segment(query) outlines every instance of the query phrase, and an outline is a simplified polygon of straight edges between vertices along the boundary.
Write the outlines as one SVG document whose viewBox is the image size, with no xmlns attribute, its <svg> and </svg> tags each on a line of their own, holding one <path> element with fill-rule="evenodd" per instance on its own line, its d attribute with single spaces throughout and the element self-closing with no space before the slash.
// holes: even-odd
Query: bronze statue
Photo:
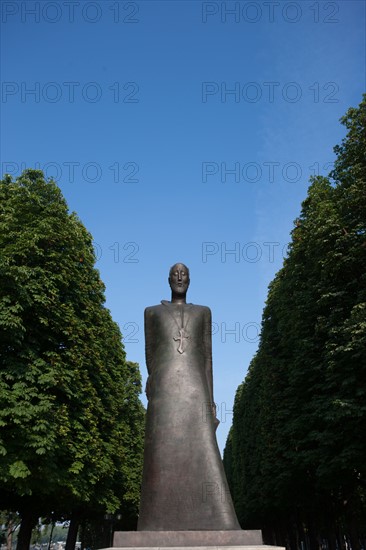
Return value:
<svg viewBox="0 0 366 550">
<path fill-rule="evenodd" d="M 179 262 L 170 269 L 168 280 L 172 291 L 171 302 L 163 300 L 160 305 L 145 308 L 145 319 L 146 362 L 149 375 L 146 388 L 148 403 L 146 425 L 143 478 L 138 531 L 229 530 L 240 529 L 233 506 L 214 431 L 219 423 L 216 418 L 213 391 L 211 331 L 211 310 L 207 307 L 186 303 L 186 294 L 190 281 L 188 268 Z"/>
</svg>

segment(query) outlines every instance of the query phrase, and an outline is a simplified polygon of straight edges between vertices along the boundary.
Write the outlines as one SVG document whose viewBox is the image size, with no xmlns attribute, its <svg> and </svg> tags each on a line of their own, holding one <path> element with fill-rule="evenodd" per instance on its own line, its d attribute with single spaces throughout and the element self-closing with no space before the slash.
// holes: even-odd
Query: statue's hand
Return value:
<svg viewBox="0 0 366 550">
<path fill-rule="evenodd" d="M 212 413 L 214 418 L 214 422 L 215 432 L 220 422 L 217 417 L 217 412 L 216 405 L 213 401 L 212 406 Z"/>
<path fill-rule="evenodd" d="M 150 394 L 150 376 L 148 376 L 146 383 L 145 391 L 147 399 L 149 400 Z"/>
</svg>

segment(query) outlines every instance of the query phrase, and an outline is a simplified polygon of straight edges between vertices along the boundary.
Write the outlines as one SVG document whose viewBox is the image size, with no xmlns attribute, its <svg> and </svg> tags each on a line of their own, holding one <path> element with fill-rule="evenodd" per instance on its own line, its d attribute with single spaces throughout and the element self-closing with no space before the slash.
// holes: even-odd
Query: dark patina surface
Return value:
<svg viewBox="0 0 366 550">
<path fill-rule="evenodd" d="M 189 284 L 189 270 L 182 264 L 177 264 L 170 269 L 169 281 L 172 291 L 172 302 L 164 301 L 158 305 L 146 308 L 145 319 L 146 361 L 149 375 L 146 390 L 148 399 L 142 491 L 138 527 L 138 531 L 240 530 L 235 513 L 215 435 L 217 424 L 213 396 L 211 330 L 211 313 L 209 308 L 186 303 L 186 294 Z"/>
</svg>

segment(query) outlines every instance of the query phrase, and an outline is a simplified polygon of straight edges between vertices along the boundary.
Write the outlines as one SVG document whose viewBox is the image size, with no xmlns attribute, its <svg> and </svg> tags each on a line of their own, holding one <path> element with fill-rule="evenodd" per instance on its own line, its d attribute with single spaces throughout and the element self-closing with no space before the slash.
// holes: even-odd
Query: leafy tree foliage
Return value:
<svg viewBox="0 0 366 550">
<path fill-rule="evenodd" d="M 9 508 L 9 503 L 25 517 L 31 515 L 30 524 L 37 517 L 57 510 L 61 514 L 96 506 L 112 513 L 122 505 L 136 513 L 139 490 L 143 434 L 143 410 L 138 398 L 141 388 L 138 365 L 126 361 L 119 328 L 104 305 L 104 286 L 94 265 L 95 259 L 91 236 L 74 213 L 70 214 L 59 189 L 53 181 L 45 181 L 42 171 L 26 170 L 15 182 L 8 175 L 0 184 L 0 403 L 0 484 L 3 508 Z M 22 546 L 22 536 L 19 532 L 18 547 Z"/>
<path fill-rule="evenodd" d="M 328 178 L 313 177 L 299 217 L 295 222 L 287 259 L 271 284 L 263 315 L 260 347 L 249 368 L 248 375 L 238 390 L 234 410 L 233 424 L 227 446 L 229 457 L 224 460 L 239 517 L 243 527 L 263 527 L 268 541 L 298 548 L 302 539 L 309 548 L 317 548 L 322 538 L 327 538 L 331 547 L 341 547 L 346 535 L 355 549 L 360 548 L 366 529 L 366 212 L 366 95 L 358 108 L 351 108 L 341 120 L 349 132 L 340 145 L 335 147 L 337 157 L 334 169 Z"/>
</svg>

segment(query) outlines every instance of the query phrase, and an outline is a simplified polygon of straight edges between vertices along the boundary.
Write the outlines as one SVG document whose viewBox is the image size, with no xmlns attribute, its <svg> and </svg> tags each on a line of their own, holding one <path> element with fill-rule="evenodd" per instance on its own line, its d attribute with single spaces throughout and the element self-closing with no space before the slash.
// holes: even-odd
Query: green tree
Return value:
<svg viewBox="0 0 366 550">
<path fill-rule="evenodd" d="M 0 184 L 0 324 L 1 331 L 0 352 L 0 455 L 0 481 L 5 509 L 10 501 L 23 518 L 18 540 L 18 549 L 27 548 L 32 527 L 38 517 L 54 512 L 62 515 L 96 506 L 113 513 L 124 502 L 136 507 L 138 482 L 141 466 L 143 413 L 139 404 L 140 378 L 137 365 L 126 361 L 119 328 L 104 305 L 104 286 L 96 269 L 92 238 L 75 214 L 69 214 L 66 202 L 54 181 L 45 181 L 42 171 L 26 170 L 15 182 L 8 175 Z M 131 457 L 135 452 L 136 467 Z"/>
<path fill-rule="evenodd" d="M 312 179 L 300 216 L 295 222 L 287 259 L 271 284 L 263 315 L 260 345 L 235 402 L 230 445 L 231 459 L 226 465 L 240 519 L 243 526 L 261 525 L 270 541 L 297 548 L 301 539 L 313 549 L 325 535 L 331 547 L 342 545 L 340 534 L 349 536 L 353 548 L 359 548 L 362 529 L 366 523 L 366 474 L 365 467 L 366 445 L 365 433 L 366 421 L 366 198 L 366 95 L 358 108 L 349 110 L 341 120 L 349 132 L 340 145 L 335 147 L 336 159 L 334 169 L 328 178 L 318 177 Z"/>
</svg>

